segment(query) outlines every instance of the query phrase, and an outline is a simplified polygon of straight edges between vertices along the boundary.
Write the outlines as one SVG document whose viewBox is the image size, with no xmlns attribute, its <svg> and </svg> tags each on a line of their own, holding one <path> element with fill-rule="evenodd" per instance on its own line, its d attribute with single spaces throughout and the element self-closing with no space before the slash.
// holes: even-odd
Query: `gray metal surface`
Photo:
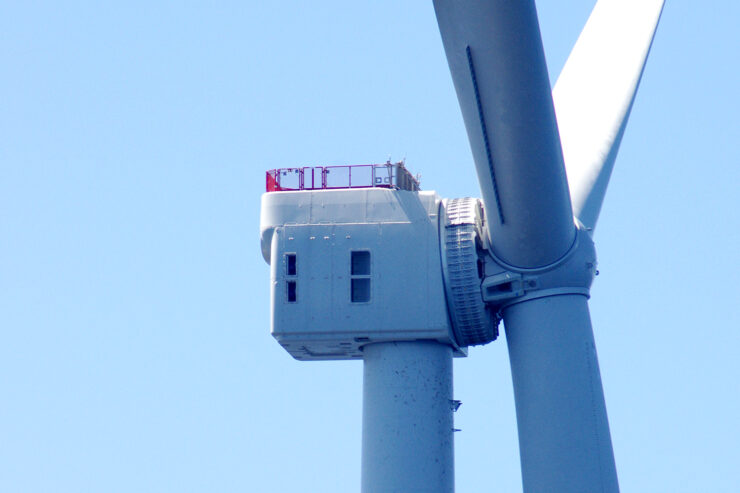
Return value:
<svg viewBox="0 0 740 493">
<path fill-rule="evenodd" d="M 498 338 L 498 325 L 500 320 L 496 314 L 489 311 L 481 297 L 481 280 L 484 276 L 485 260 L 484 250 L 482 246 L 482 214 L 480 200 L 472 198 L 444 200 L 440 215 L 440 244 L 448 310 L 457 342 L 462 346 L 485 344 Z"/>
<path fill-rule="evenodd" d="M 454 491 L 452 371 L 452 351 L 449 346 L 433 342 L 396 342 L 371 344 L 364 347 L 363 420 L 362 445 L 362 493 L 413 492 L 448 493 Z"/>
<path fill-rule="evenodd" d="M 449 321 L 439 246 L 438 214 L 440 210 L 440 200 L 434 192 L 413 192 L 381 188 L 297 191 L 265 193 L 262 199 L 262 235 L 263 252 L 269 240 L 271 311 L 271 331 L 274 338 L 297 360 L 362 359 L 361 346 L 373 342 L 431 339 L 453 346 L 458 356 L 467 354 L 456 343 Z M 360 302 L 352 300 L 352 254 L 358 251 L 366 252 L 369 259 L 368 271 L 362 276 L 368 284 L 368 298 Z M 289 273 L 285 265 L 288 255 L 298 267 Z M 287 288 L 292 285 L 292 300 Z"/>
<path fill-rule="evenodd" d="M 514 389 L 524 492 L 612 493 L 618 491 L 618 483 L 600 374 L 586 296 L 573 294 L 546 297 L 514 304 L 504 309 L 503 314 Z"/>
<path fill-rule="evenodd" d="M 475 1 L 435 0 L 434 5 L 444 46 L 472 150 L 485 206 L 486 219 L 494 253 L 506 263 L 525 268 L 541 267 L 554 262 L 564 254 L 572 244 L 575 232 L 569 195 L 549 82 L 534 2 L 530 0 L 512 1 L 501 0 Z"/>
</svg>

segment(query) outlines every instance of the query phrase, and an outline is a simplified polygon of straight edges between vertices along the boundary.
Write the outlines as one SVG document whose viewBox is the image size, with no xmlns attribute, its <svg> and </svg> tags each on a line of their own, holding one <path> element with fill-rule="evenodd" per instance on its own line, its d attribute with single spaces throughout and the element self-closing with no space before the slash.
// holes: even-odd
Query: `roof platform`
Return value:
<svg viewBox="0 0 740 493">
<path fill-rule="evenodd" d="M 380 164 L 374 164 L 280 168 L 271 170 L 266 172 L 266 192 L 329 190 L 363 188 L 385 188 L 412 191 L 420 191 L 419 181 L 406 169 L 403 161 L 395 163 L 388 162 Z"/>
</svg>

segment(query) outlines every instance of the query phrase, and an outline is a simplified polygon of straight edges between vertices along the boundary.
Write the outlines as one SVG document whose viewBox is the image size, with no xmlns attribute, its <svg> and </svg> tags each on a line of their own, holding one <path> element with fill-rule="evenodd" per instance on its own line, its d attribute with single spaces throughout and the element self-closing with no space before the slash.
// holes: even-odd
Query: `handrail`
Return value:
<svg viewBox="0 0 740 493">
<path fill-rule="evenodd" d="M 389 188 L 403 190 L 416 191 L 420 190 L 418 180 L 411 175 L 405 167 L 403 162 L 392 163 L 388 162 L 380 164 L 323 166 L 289 168 L 277 168 L 266 172 L 266 192 L 322 190 L 366 188 Z"/>
</svg>

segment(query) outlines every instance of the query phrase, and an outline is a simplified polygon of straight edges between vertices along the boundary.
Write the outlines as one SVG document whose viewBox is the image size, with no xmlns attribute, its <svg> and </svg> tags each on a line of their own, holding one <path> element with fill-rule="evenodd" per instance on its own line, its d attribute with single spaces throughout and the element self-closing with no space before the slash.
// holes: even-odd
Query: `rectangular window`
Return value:
<svg viewBox="0 0 740 493">
<path fill-rule="evenodd" d="M 370 302 L 370 278 L 352 278 L 351 281 L 351 302 Z"/>
<path fill-rule="evenodd" d="M 361 275 L 363 276 L 370 275 L 370 251 L 351 251 L 351 276 Z"/>
<path fill-rule="evenodd" d="M 290 302 L 296 302 L 297 300 L 297 285 L 296 281 L 287 281 L 287 301 Z"/>
<path fill-rule="evenodd" d="M 297 276 L 297 259 L 296 254 L 292 253 L 285 254 L 286 264 L 285 262 L 286 268 L 286 276 Z"/>
<path fill-rule="evenodd" d="M 371 298 L 371 257 L 369 251 L 351 251 L 350 282 L 351 292 L 350 294 L 351 302 L 356 303 L 365 302 L 369 302 Z"/>
</svg>

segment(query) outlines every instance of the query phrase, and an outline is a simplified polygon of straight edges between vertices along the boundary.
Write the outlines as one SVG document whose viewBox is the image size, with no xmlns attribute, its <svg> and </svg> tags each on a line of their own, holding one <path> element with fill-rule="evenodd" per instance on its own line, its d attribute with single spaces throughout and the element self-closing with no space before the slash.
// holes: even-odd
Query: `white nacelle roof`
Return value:
<svg viewBox="0 0 740 493">
<path fill-rule="evenodd" d="M 381 188 L 329 190 L 284 192 L 272 192 L 263 194 L 261 207 L 260 228 L 262 255 L 270 264 L 270 247 L 273 230 L 277 226 L 293 224 L 342 224 L 404 222 L 427 221 L 438 214 L 439 197 L 434 191 L 412 192 Z"/>
</svg>

